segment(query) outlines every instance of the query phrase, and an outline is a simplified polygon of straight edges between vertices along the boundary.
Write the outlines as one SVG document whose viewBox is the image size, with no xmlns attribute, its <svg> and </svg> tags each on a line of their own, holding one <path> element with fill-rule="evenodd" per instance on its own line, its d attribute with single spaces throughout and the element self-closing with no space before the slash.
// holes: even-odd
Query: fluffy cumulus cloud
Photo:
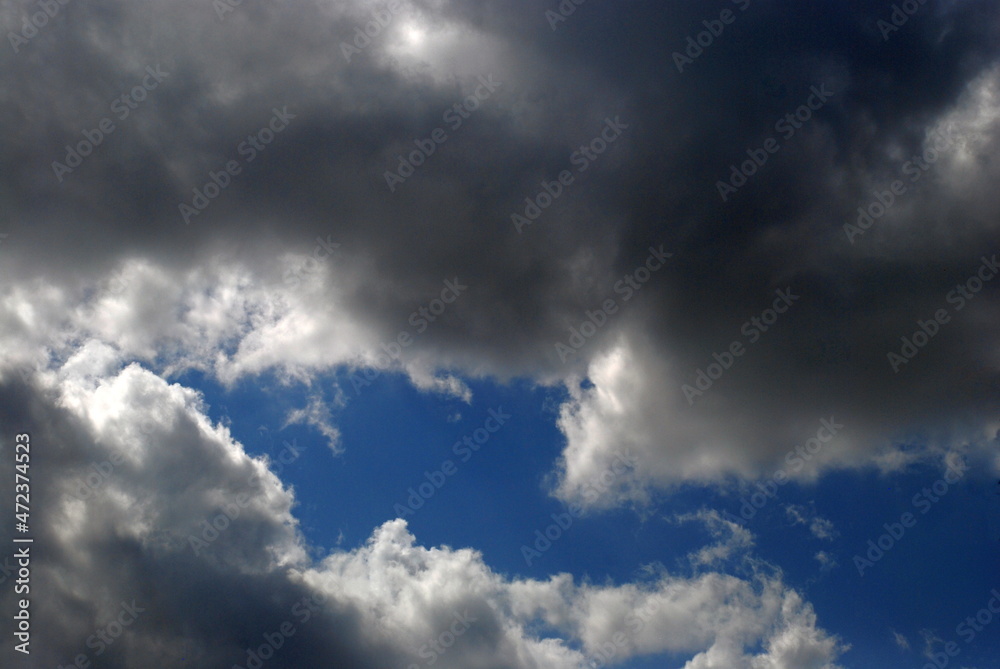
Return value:
<svg viewBox="0 0 1000 669">
<path fill-rule="evenodd" d="M 312 558 L 293 517 L 294 496 L 268 468 L 267 460 L 250 458 L 225 428 L 207 419 L 198 393 L 166 381 L 135 363 L 118 368 L 108 347 L 89 343 L 55 372 L 26 386 L 17 379 L 3 383 L 3 425 L 34 419 L 38 506 L 47 510 L 35 533 L 44 549 L 36 558 L 32 579 L 49 584 L 33 599 L 41 664 L 67 663 L 82 655 L 105 666 L 245 666 L 252 652 L 269 658 L 269 666 L 422 666 L 432 658 L 441 667 L 586 667 L 594 663 L 664 652 L 690 657 L 686 667 L 831 667 L 844 645 L 818 627 L 811 607 L 775 573 L 746 552 L 752 542 L 743 529 L 732 526 L 723 542 L 756 566 L 743 578 L 705 570 L 707 559 L 686 576 L 658 571 L 654 578 L 624 585 L 577 583 L 566 573 L 546 580 L 513 580 L 492 570 L 475 550 L 421 547 L 402 519 L 384 523 L 361 548 Z M 687 521 L 703 521 L 720 536 L 719 515 L 709 511 Z M 4 604 L 15 595 L 5 589 Z"/>
</svg>

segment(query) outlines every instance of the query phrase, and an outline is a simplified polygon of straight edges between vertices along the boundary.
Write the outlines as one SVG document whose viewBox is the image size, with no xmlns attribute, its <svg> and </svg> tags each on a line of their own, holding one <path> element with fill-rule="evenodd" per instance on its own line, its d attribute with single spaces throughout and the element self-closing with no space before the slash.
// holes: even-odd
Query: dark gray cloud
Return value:
<svg viewBox="0 0 1000 669">
<path fill-rule="evenodd" d="M 869 254 L 828 245 L 853 210 L 900 163 L 887 153 L 915 153 L 928 125 L 955 105 L 963 88 L 992 65 L 995 45 L 987 2 L 925 7 L 885 43 L 874 24 L 891 9 L 836 2 L 794 7 L 764 2 L 732 6 L 737 19 L 680 75 L 670 56 L 718 12 L 714 8 L 635 3 L 626 11 L 598 4 L 582 6 L 553 32 L 543 17 L 549 3 L 436 3 L 405 10 L 349 64 L 338 48 L 369 15 L 360 7 L 299 6 L 294 10 L 244 3 L 221 21 L 208 6 L 170 2 L 153 8 L 66 6 L 67 22 L 54 21 L 17 54 L 6 53 L 6 186 L 13 192 L 12 227 L 36 272 L 80 272 L 138 252 L 187 267 L 222 247 L 250 263 L 308 243 L 314 234 L 329 234 L 377 268 L 380 281 L 365 282 L 352 307 L 390 325 L 447 274 L 468 276 L 477 293 L 436 337 L 442 347 L 526 372 L 550 358 L 547 343 L 600 291 L 583 292 L 566 266 L 585 262 L 598 287 L 634 263 L 648 243 L 666 240 L 679 256 L 659 282 L 698 306 L 677 336 L 715 324 L 738 303 L 762 295 L 776 272 L 831 274 L 843 285 L 858 285 Z M 773 131 L 774 121 L 806 100 L 810 86 L 826 83 L 837 91 L 831 102 L 728 204 L 718 201 L 713 184 Z M 597 135 L 604 117 L 617 115 L 631 125 L 624 137 L 523 235 L 515 235 L 508 216 L 566 167 L 573 149 Z M 467 95 L 476 75 L 490 71 L 504 83 L 394 195 L 387 192 L 382 175 L 402 150 L 443 124 L 440 113 Z M 286 104 L 297 117 L 190 226 L 179 225 L 178 205 L 237 153 L 239 144 Z M 61 184 L 50 166 L 103 117 L 115 119 L 116 130 Z M 109 103 L 140 81 L 147 65 L 158 65 L 170 75 L 125 120 L 116 120 Z M 423 12 L 429 17 L 425 69 L 392 51 L 402 23 Z M 482 71 L 440 71 L 435 57 L 471 57 L 478 39 L 490 57 Z M 976 227 L 940 263 L 971 262 L 988 233 Z M 769 231 L 782 231 L 786 248 L 758 247 Z"/>
</svg>

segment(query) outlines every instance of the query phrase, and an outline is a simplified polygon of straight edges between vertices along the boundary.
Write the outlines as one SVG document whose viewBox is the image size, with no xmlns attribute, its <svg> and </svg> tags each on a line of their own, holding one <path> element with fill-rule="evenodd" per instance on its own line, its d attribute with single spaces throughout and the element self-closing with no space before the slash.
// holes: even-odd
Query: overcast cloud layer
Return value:
<svg viewBox="0 0 1000 669">
<path fill-rule="evenodd" d="M 585 2 L 560 21 L 555 1 L 401 1 L 387 5 L 358 2 L 91 2 L 72 0 L 32 36 L 0 48 L 0 281 L 3 436 L 30 427 L 35 441 L 61 445 L 40 464 L 48 546 L 36 573 L 56 586 L 37 604 L 52 621 L 43 661 L 53 665 L 86 650 L 86 638 L 126 599 L 147 607 L 156 622 L 112 650 L 108 666 L 230 666 L 255 639 L 280 627 L 303 597 L 326 596 L 299 643 L 271 666 L 407 666 L 425 642 L 467 611 L 479 620 L 440 661 L 444 667 L 578 667 L 615 633 L 615 616 L 658 601 L 657 612 L 628 640 L 628 654 L 680 653 L 688 669 L 833 667 L 846 644 L 817 626 L 811 607 L 715 515 L 698 520 L 739 545 L 740 578 L 706 567 L 625 584 L 511 580 L 469 548 L 425 548 L 400 519 L 375 529 L 367 546 L 318 560 L 295 526 L 293 493 L 207 415 L 196 391 L 172 383 L 185 370 L 200 369 L 227 385 L 274 371 L 294 385 L 340 370 L 342 404 L 364 370 L 402 370 L 424 391 L 471 401 L 465 378 L 527 379 L 569 391 L 556 419 L 567 443 L 551 466 L 553 495 L 593 507 L 639 505 L 686 482 L 725 484 L 785 471 L 808 481 L 837 468 L 893 468 L 959 451 L 981 471 L 1000 471 L 996 453 L 1000 379 L 1000 200 L 997 196 L 1000 89 L 1000 6 L 987 0 L 929 1 L 891 31 L 891 2 Z M 187 538 L 240 492 L 253 501 L 206 555 L 196 555 Z M 73 482 L 118 452 L 122 471 L 85 501 L 72 497 Z M 318 427 L 336 455 L 345 448 L 330 409 L 314 402 L 288 419 Z M 585 493 L 625 447 L 642 463 L 596 497 Z M 674 57 L 725 8 L 734 20 L 693 58 Z M 825 420 L 841 426 L 821 454 L 795 467 L 787 455 L 819 434 Z M 0 10 L 4 31 L 18 31 L 39 5 L 12 1 Z M 427 141 L 436 148 L 405 180 L 385 176 Z M 228 164 L 237 166 L 202 211 L 196 198 Z M 938 326 L 910 360 L 903 343 L 936 317 Z M 389 20 L 368 42 L 354 40 L 376 10 Z M 67 149 L 96 135 L 101 141 L 78 165 Z M 767 158 L 742 184 L 730 174 L 755 156 Z M 859 209 L 880 213 L 858 229 Z M 546 205 L 532 220 L 527 198 Z M 250 135 L 274 139 L 254 150 Z M 89 589 L 118 583 L 107 597 Z"/>
</svg>

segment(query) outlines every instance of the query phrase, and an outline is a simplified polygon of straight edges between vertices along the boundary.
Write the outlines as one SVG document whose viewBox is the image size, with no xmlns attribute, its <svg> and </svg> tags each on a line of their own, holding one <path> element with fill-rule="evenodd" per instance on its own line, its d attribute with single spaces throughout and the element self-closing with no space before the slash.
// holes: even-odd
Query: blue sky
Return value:
<svg viewBox="0 0 1000 669">
<path fill-rule="evenodd" d="M 367 540 L 373 527 L 398 516 L 393 508 L 408 505 L 409 491 L 428 480 L 424 473 L 439 470 L 447 459 L 456 464 L 456 472 L 415 511 L 401 515 L 424 546 L 474 547 L 495 570 L 512 577 L 543 578 L 561 572 L 598 583 L 634 581 L 647 565 L 658 564 L 670 571 L 691 573 L 686 556 L 709 542 L 709 534 L 699 524 L 676 522 L 676 517 L 708 507 L 739 521 L 755 536 L 753 554 L 783 573 L 786 582 L 807 595 L 823 625 L 851 641 L 842 661 L 849 667 L 922 666 L 925 647 L 939 652 L 944 643 L 955 640 L 961 649 L 952 666 L 987 666 L 1000 648 L 988 624 L 973 639 L 955 634 L 957 625 L 987 605 L 996 582 L 993 562 L 1000 538 L 1000 485 L 976 472 L 966 472 L 938 498 L 931 487 L 944 476 L 940 466 L 923 464 L 886 475 L 872 469 L 832 472 L 813 483 L 783 485 L 751 519 L 740 517 L 743 504 L 757 488 L 751 484 L 691 485 L 658 494 L 649 505 L 595 512 L 575 521 L 553 545 L 528 565 L 520 549 L 569 507 L 551 496 L 551 476 L 565 440 L 555 426 L 556 408 L 567 394 L 518 379 L 506 384 L 469 381 L 475 399 L 472 404 L 419 392 L 400 374 L 386 373 L 356 393 L 344 374 L 317 380 L 331 397 L 340 383 L 347 399 L 335 414 L 345 452 L 335 456 L 320 433 L 303 425 L 281 428 L 286 411 L 274 400 L 303 401 L 305 388 L 284 389 L 271 377 L 229 391 L 199 376 L 184 381 L 204 391 L 213 419 L 226 422 L 251 453 L 296 458 L 279 469 L 282 480 L 295 488 L 302 531 L 318 553 L 355 549 Z M 876 540 L 907 511 L 918 520 L 884 556 L 860 573 L 853 556 L 866 557 L 869 539 Z M 511 419 L 464 463 L 452 446 L 481 426 L 492 408 L 511 414 Z M 685 658 L 665 656 L 625 662 L 631 668 L 681 666 Z M 834 564 L 826 569 L 814 556 L 821 551 L 830 555 Z M 816 518 L 827 521 L 817 535 L 809 527 Z M 931 632 L 939 641 L 927 645 L 924 632 Z M 743 568 L 735 560 L 729 566 L 735 574 Z"/>
</svg>

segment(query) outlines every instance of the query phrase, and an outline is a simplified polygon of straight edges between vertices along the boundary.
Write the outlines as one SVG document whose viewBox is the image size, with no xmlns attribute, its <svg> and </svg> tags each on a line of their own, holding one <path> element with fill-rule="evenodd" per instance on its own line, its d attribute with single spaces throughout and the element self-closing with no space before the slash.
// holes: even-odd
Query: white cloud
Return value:
<svg viewBox="0 0 1000 669">
<path fill-rule="evenodd" d="M 599 586 L 575 583 L 567 573 L 546 580 L 507 580 L 493 573 L 474 550 L 426 549 L 415 544 L 402 519 L 383 524 L 366 546 L 346 554 L 336 554 L 302 576 L 311 586 L 348 597 L 366 612 L 374 629 L 376 621 L 405 646 L 415 648 L 440 631 L 438 626 L 460 610 L 482 617 L 479 624 L 502 633 L 499 640 L 488 636 L 489 644 L 503 654 L 460 640 L 444 659 L 446 667 L 479 666 L 473 658 L 486 663 L 486 655 L 506 666 L 579 666 L 582 656 L 570 646 L 579 641 L 585 657 L 597 656 L 621 632 L 627 640 L 613 653 L 616 659 L 671 651 L 696 655 L 687 667 L 830 667 L 841 648 L 836 640 L 816 628 L 812 608 L 778 581 L 764 578 L 751 582 L 716 573 L 689 578 L 664 575 L 651 583 Z M 542 643 L 527 632 L 536 618 L 559 630 L 561 638 Z M 755 655 L 748 650 L 761 641 L 769 651 Z M 549 665 L 541 662 L 543 654 L 549 655 Z"/>
<path fill-rule="evenodd" d="M 816 515 L 815 511 L 808 509 L 805 506 L 790 504 L 785 506 L 786 516 L 792 521 L 793 525 L 807 525 L 813 536 L 819 539 L 828 540 L 833 540 L 839 534 L 831 521 Z"/>
<path fill-rule="evenodd" d="M 674 518 L 674 522 L 689 522 L 696 521 L 704 524 L 714 538 L 719 541 L 715 544 L 704 547 L 688 556 L 691 563 L 695 568 L 706 566 L 712 566 L 726 561 L 740 553 L 744 553 L 753 546 L 753 535 L 744 526 L 729 520 L 723 519 L 719 513 L 714 510 L 703 509 L 696 513 L 681 515 Z"/>
<path fill-rule="evenodd" d="M 422 390 L 435 392 L 447 396 L 453 397 L 470 405 L 472 398 L 472 392 L 464 382 L 451 374 L 435 375 L 421 365 L 410 365 L 409 370 L 410 379 L 414 386 Z"/>
<path fill-rule="evenodd" d="M 586 372 L 591 385 L 582 386 L 578 377 L 567 380 L 569 399 L 561 405 L 558 424 L 567 441 L 557 468 L 559 477 L 553 493 L 562 500 L 598 508 L 650 502 L 652 491 L 673 489 L 683 483 L 725 485 L 727 479 L 772 477 L 781 470 L 789 479 L 810 482 L 829 469 L 877 466 L 883 471 L 899 471 L 916 462 L 944 461 L 955 448 L 985 456 L 994 452 L 995 431 L 992 423 L 959 425 L 926 433 L 914 446 L 911 432 L 885 422 L 884 416 L 873 422 L 860 406 L 837 413 L 816 411 L 814 420 L 787 421 L 787 406 L 800 401 L 801 389 L 772 388 L 760 393 L 752 371 L 740 378 L 736 365 L 691 407 L 679 387 L 689 381 L 678 368 L 665 351 L 652 345 L 636 328 L 624 327 L 615 340 L 593 355 Z M 584 495 L 589 483 L 607 469 L 622 447 L 634 453 L 638 463 L 627 475 L 621 476 L 595 500 Z M 812 458 L 803 448 L 830 416 L 846 426 Z M 817 538 L 832 539 L 837 533 L 828 520 L 810 519 L 810 529 Z"/>
<path fill-rule="evenodd" d="M 229 635 L 237 619 L 264 626 L 247 637 L 256 640 L 288 616 L 296 596 L 325 594 L 324 612 L 298 638 L 312 664 L 330 664 L 353 652 L 363 665 L 423 663 L 437 639 L 449 642 L 436 661 L 444 669 L 482 666 L 578 668 L 612 646 L 616 659 L 671 651 L 694 656 L 686 667 L 831 667 L 843 646 L 817 627 L 811 607 L 776 577 L 758 575 L 749 580 L 710 571 L 687 577 L 662 573 L 644 582 L 600 585 L 577 583 L 566 573 L 545 580 L 511 579 L 492 570 L 475 550 L 420 547 L 402 519 L 379 526 L 365 545 L 350 551 L 337 550 L 317 563 L 311 560 L 293 514 L 294 497 L 259 459 L 250 458 L 224 427 L 210 422 L 198 392 L 166 381 L 135 363 L 107 372 L 116 360 L 111 347 L 90 342 L 54 373 L 40 378 L 36 401 L 48 417 L 33 437 L 61 450 L 57 460 L 41 463 L 50 476 L 42 536 L 53 557 L 35 568 L 39 579 L 57 584 L 36 600 L 40 611 L 75 611 L 51 619 L 45 662 L 72 657 L 100 621 L 103 609 L 72 607 L 73 600 L 102 602 L 110 583 L 112 598 L 135 598 L 151 615 L 122 648 L 132 665 L 176 662 L 180 656 L 199 657 L 205 666 L 220 666 L 239 657 L 248 641 Z M 722 543 L 696 562 L 699 568 L 708 568 L 732 552 L 749 550 L 752 536 L 710 511 L 678 519 L 703 522 Z M 93 464 L 115 463 L 100 482 L 86 483 Z M 172 642 L 181 624 L 202 630 L 183 644 Z M 209 604 L 201 600 L 205 584 L 223 574 Z M 441 636 L 461 619 L 470 623 L 459 635 Z M 557 633 L 545 639 L 536 632 L 543 622 Z M 258 611 L 249 619 L 240 602 Z M 615 647 L 613 640 L 619 631 L 627 640 Z M 60 437 L 57 425 L 73 426 Z M 269 593 L 263 599 L 254 594 L 261 587 Z"/>
<path fill-rule="evenodd" d="M 839 565 L 834 555 L 825 551 L 818 551 L 814 557 L 820 564 L 820 568 L 821 572 L 827 572 Z"/>
<path fill-rule="evenodd" d="M 226 384 L 269 371 L 276 371 L 288 382 L 310 383 L 316 374 L 336 367 L 351 368 L 362 365 L 382 371 L 398 369 L 406 373 L 416 388 L 471 401 L 471 391 L 456 375 L 431 373 L 434 363 L 402 355 L 401 363 L 384 355 L 376 331 L 353 317 L 347 303 L 354 281 L 351 271 L 343 267 L 329 286 L 316 280 L 289 287 L 276 281 L 288 257 L 269 267 L 251 269 L 217 256 L 209 269 L 180 270 L 159 265 L 148 259 L 130 259 L 109 274 L 71 293 L 41 281 L 14 285 L 0 304 L 0 343 L 22 367 L 43 370 L 72 354 L 84 343 L 102 347 L 111 360 L 137 359 L 169 376 L 192 368 L 207 371 Z M 339 435 L 329 411 L 319 399 L 315 399 L 288 419 L 292 422 L 307 422 L 320 430 L 336 453 L 340 448 Z"/>
<path fill-rule="evenodd" d="M 560 466 L 561 479 L 555 494 L 568 501 L 582 501 L 581 488 L 608 466 L 618 448 L 632 449 L 640 463 L 629 477 L 623 477 L 595 506 L 617 505 L 625 501 L 646 502 L 649 488 L 670 487 L 685 481 L 721 482 L 726 475 L 753 477 L 785 453 L 779 450 L 782 441 L 794 443 L 778 423 L 748 423 L 735 418 L 724 388 L 713 389 L 700 407 L 690 407 L 679 388 L 688 380 L 637 332 L 623 333 L 609 348 L 594 355 L 586 375 L 593 386 L 586 389 L 570 382 L 570 399 L 562 405 L 558 425 L 568 440 Z M 794 437 L 806 441 L 804 432 Z"/>
<path fill-rule="evenodd" d="M 340 442 L 340 431 L 333 423 L 333 418 L 329 407 L 320 394 L 314 394 L 309 396 L 307 405 L 300 409 L 292 410 L 286 418 L 283 428 L 293 424 L 306 424 L 315 428 L 327 438 L 328 446 L 335 455 L 342 453 Z"/>
</svg>

